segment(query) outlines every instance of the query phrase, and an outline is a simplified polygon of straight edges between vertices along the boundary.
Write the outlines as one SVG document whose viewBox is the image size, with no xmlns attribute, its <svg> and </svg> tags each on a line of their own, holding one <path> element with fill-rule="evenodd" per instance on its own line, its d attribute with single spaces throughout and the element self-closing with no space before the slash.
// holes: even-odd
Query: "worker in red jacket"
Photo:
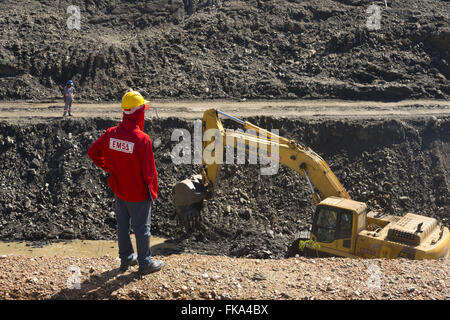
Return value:
<svg viewBox="0 0 450 320">
<path fill-rule="evenodd" d="M 144 131 L 145 110 L 149 109 L 148 103 L 138 91 L 126 92 L 122 99 L 123 119 L 118 126 L 109 128 L 88 150 L 88 155 L 96 165 L 110 174 L 108 184 L 115 195 L 115 212 L 117 220 L 117 231 L 119 251 L 121 262 L 120 271 L 125 272 L 129 266 L 139 264 L 139 273 L 144 274 L 160 270 L 164 263 L 159 260 L 152 260 L 150 246 L 150 226 L 152 205 L 157 198 L 158 184 L 157 174 L 151 139 Z M 130 235 L 130 221 L 136 237 L 137 257 L 133 250 Z"/>
</svg>

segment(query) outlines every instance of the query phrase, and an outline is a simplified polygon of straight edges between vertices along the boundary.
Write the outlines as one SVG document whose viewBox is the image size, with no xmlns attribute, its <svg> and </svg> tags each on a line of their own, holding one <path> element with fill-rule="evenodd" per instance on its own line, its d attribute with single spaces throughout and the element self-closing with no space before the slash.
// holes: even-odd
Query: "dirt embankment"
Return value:
<svg viewBox="0 0 450 320">
<path fill-rule="evenodd" d="M 120 0 L 116 1 L 96 0 L 78 3 L 80 22 L 80 29 L 68 29 L 68 8 L 74 2 L 63 0 L 27 1 L 26 3 L 8 0 L 0 2 L 0 99 L 32 99 L 45 100 L 60 96 L 60 91 L 68 79 L 74 79 L 79 98 L 92 101 L 119 100 L 124 91 L 131 87 L 152 98 L 322 98 L 360 99 L 367 100 L 394 100 L 410 98 L 448 99 L 450 95 L 449 77 L 450 21 L 450 2 L 440 0 L 400 0 L 388 2 L 388 9 L 379 1 L 380 30 L 371 30 L 377 11 L 368 12 L 373 0 L 269 1 L 203 0 L 196 1 L 164 0 L 142 2 Z"/>
<path fill-rule="evenodd" d="M 0 122 L 0 239 L 9 240 L 114 239 L 116 224 L 113 212 L 113 195 L 106 184 L 107 174 L 94 166 L 86 155 L 86 150 L 97 137 L 116 121 L 94 118 L 86 119 L 54 120 L 26 125 Z M 249 121 L 267 129 L 279 129 L 282 136 L 292 138 L 309 146 L 324 158 L 354 199 L 367 202 L 373 209 L 400 215 L 413 212 L 438 218 L 448 226 L 450 209 L 449 176 L 449 163 L 450 119 L 446 116 L 438 118 L 421 118 L 398 120 L 329 120 L 277 119 L 269 117 L 252 117 Z M 160 182 L 159 197 L 153 210 L 152 234 L 176 242 L 180 250 L 217 255 L 258 258 L 283 258 L 289 246 L 301 230 L 308 229 L 314 207 L 306 181 L 290 169 L 281 167 L 275 176 L 261 176 L 259 165 L 225 165 L 218 194 L 205 205 L 203 228 L 187 237 L 170 217 L 173 213 L 171 189 L 173 184 L 190 176 L 199 170 L 198 165 L 175 165 L 170 154 L 176 143 L 170 140 L 173 129 L 184 128 L 193 134 L 193 122 L 175 118 L 146 120 L 146 132 L 152 137 Z M 225 127 L 232 127 L 231 123 L 224 121 Z"/>
</svg>

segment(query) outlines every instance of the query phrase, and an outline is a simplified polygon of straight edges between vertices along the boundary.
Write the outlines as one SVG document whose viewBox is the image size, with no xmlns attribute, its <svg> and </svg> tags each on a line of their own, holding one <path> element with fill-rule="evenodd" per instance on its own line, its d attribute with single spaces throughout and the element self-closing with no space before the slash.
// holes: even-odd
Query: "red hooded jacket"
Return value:
<svg viewBox="0 0 450 320">
<path fill-rule="evenodd" d="M 118 198 L 130 202 L 140 202 L 149 199 L 151 194 L 153 201 L 157 199 L 158 183 L 157 174 L 151 139 L 144 131 L 144 122 L 145 110 L 142 108 L 129 115 L 124 113 L 122 122 L 118 126 L 110 128 L 92 144 L 88 151 L 88 155 L 96 165 L 111 174 L 107 183 Z"/>
</svg>

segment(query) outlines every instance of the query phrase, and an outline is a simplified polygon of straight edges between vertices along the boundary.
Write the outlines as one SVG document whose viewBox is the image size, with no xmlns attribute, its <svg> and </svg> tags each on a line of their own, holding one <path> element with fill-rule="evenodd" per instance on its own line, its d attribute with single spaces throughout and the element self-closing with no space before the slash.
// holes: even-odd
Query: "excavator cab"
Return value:
<svg viewBox="0 0 450 320">
<path fill-rule="evenodd" d="M 364 203 L 352 200 L 332 196 L 327 198 L 318 204 L 315 211 L 310 236 L 310 240 L 316 242 L 322 253 L 327 253 L 330 255 L 334 255 L 338 253 L 342 256 L 344 254 L 352 255 L 354 251 L 358 232 L 365 228 L 367 208 Z"/>
<path fill-rule="evenodd" d="M 450 239 L 449 230 L 442 225 L 434 218 L 409 213 L 403 216 L 397 216 L 377 213 L 373 211 L 369 211 L 365 203 L 331 196 L 319 203 L 314 214 L 309 240 L 313 241 L 316 245 L 311 249 L 291 253 L 302 253 L 308 256 L 339 256 L 343 257 L 384 258 L 432 259 L 446 258 L 449 256 Z"/>
</svg>

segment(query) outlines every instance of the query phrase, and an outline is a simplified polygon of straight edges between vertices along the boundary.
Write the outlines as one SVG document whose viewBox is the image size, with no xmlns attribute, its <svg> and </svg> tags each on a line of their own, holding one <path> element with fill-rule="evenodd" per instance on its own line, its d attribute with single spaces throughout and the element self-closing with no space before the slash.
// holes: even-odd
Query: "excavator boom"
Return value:
<svg viewBox="0 0 450 320">
<path fill-rule="evenodd" d="M 243 149 L 247 152 L 253 150 L 261 154 L 261 149 L 273 159 L 299 173 L 307 179 L 310 186 L 313 190 L 313 200 L 317 204 L 322 200 L 330 196 L 335 196 L 350 199 L 348 193 L 323 159 L 316 153 L 308 147 L 302 145 L 292 140 L 281 137 L 248 122 L 235 118 L 215 109 L 211 109 L 204 112 L 203 123 L 203 131 L 214 129 L 221 133 L 221 140 L 217 145 L 230 146 L 236 150 Z M 215 163 L 210 164 L 206 164 L 203 158 L 206 173 L 205 177 L 211 193 L 215 185 L 220 165 Z M 249 131 L 245 132 L 232 130 L 225 130 L 218 115 L 220 114 L 240 124 Z M 212 142 L 208 141 L 203 141 L 203 150 L 212 144 L 214 140 Z"/>
<path fill-rule="evenodd" d="M 222 160 L 224 147 L 229 146 L 237 150 L 243 150 L 247 153 L 254 152 L 267 155 L 273 161 L 277 161 L 283 165 L 292 169 L 306 178 L 312 191 L 312 197 L 315 204 L 328 197 L 333 196 L 350 199 L 350 196 L 323 159 L 311 149 L 296 142 L 279 136 L 246 121 L 241 120 L 225 113 L 214 109 L 210 109 L 204 112 L 202 126 L 204 134 L 209 131 L 210 139 L 204 139 L 202 146 L 202 154 L 205 155 L 205 151 L 209 151 L 212 158 L 217 159 L 217 153 L 221 153 L 218 158 Z M 213 193 L 216 186 L 219 173 L 222 164 L 203 157 L 202 179 L 197 175 L 190 179 L 185 180 L 175 185 L 173 189 L 174 203 L 178 217 L 185 225 L 193 218 L 199 216 L 204 198 Z M 224 129 L 219 114 L 239 124 L 248 131 Z"/>
</svg>

